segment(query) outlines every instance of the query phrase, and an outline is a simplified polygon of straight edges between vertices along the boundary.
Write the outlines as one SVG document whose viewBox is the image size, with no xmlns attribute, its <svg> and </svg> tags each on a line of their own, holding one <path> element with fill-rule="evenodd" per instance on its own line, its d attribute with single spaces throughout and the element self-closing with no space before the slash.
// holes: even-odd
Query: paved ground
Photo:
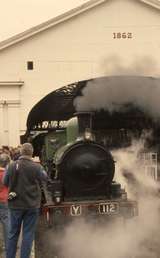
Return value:
<svg viewBox="0 0 160 258">
<path fill-rule="evenodd" d="M 0 223 L 0 258 L 5 258 L 4 250 L 4 246 L 3 235 L 2 225 Z M 31 256 L 30 258 L 35 258 L 34 249 L 34 243 L 33 246 Z M 19 258 L 19 247 L 17 253 L 17 258 Z"/>
<path fill-rule="evenodd" d="M 2 226 L 0 223 L 0 257 L 3 258 L 4 258 L 4 247 L 3 234 Z"/>
<path fill-rule="evenodd" d="M 45 239 L 43 238 L 44 234 L 40 234 L 40 233 L 42 229 L 40 226 L 40 231 L 38 235 L 38 240 L 37 238 L 38 246 L 37 255 L 35 255 L 35 247 L 34 243 L 33 246 L 31 256 L 30 258 L 48 258 L 59 258 L 51 252 L 49 251 L 50 247 L 51 246 L 47 245 L 47 248 L 46 249 L 44 243 L 47 243 L 44 240 L 49 238 L 50 234 L 49 233 L 48 237 L 46 232 Z M 0 223 L 0 258 L 5 258 L 4 250 L 3 233 L 2 227 Z M 151 256 L 140 257 L 134 256 L 129 258 L 160 258 L 160 255 L 152 255 L 154 256 L 149 255 Z M 20 249 L 18 247 L 17 256 L 16 258 L 19 258 L 19 251 Z M 52 241 L 55 242 L 55 241 L 56 240 Z M 48 243 L 48 240 L 47 242 Z"/>
</svg>

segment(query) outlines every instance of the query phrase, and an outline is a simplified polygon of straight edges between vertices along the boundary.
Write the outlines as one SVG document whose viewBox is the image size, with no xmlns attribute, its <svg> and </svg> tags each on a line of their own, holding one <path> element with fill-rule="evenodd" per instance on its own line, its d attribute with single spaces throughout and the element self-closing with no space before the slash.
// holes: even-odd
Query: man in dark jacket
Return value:
<svg viewBox="0 0 160 258">
<path fill-rule="evenodd" d="M 33 146 L 29 143 L 24 143 L 21 148 L 21 154 L 20 158 L 16 161 L 9 165 L 4 177 L 3 182 L 9 189 L 9 197 L 12 196 L 8 202 L 9 211 L 10 219 L 10 228 L 9 232 L 8 243 L 7 258 L 15 258 L 16 256 L 17 244 L 22 225 L 22 233 L 21 254 L 20 258 L 29 258 L 34 237 L 39 211 L 41 200 L 41 191 L 40 186 L 42 181 L 47 181 L 48 177 L 46 173 L 41 165 L 36 163 L 32 160 L 33 150 Z"/>
</svg>

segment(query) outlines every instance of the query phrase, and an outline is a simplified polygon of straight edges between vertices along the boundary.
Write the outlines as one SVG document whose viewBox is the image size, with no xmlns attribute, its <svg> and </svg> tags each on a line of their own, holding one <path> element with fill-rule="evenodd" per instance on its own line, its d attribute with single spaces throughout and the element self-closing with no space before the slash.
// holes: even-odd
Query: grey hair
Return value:
<svg viewBox="0 0 160 258">
<path fill-rule="evenodd" d="M 1 153 L 3 154 L 0 154 L 0 167 L 3 167 L 4 168 L 10 163 L 11 159 L 9 155 L 5 153 Z"/>
<path fill-rule="evenodd" d="M 20 151 L 21 155 L 28 156 L 32 156 L 33 154 L 33 148 L 32 144 L 28 143 L 24 143 L 21 147 Z"/>
</svg>

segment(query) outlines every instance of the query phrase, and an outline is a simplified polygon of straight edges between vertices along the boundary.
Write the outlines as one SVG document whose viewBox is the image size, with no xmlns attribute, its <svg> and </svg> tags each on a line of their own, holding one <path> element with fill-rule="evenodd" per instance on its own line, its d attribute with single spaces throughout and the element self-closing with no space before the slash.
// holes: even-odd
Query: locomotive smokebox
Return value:
<svg viewBox="0 0 160 258">
<path fill-rule="evenodd" d="M 84 136 L 86 132 L 87 133 L 90 133 L 88 132 L 92 133 L 92 120 L 94 113 L 92 112 L 78 112 L 74 115 L 76 115 L 78 119 L 79 132 L 79 136 Z"/>
</svg>

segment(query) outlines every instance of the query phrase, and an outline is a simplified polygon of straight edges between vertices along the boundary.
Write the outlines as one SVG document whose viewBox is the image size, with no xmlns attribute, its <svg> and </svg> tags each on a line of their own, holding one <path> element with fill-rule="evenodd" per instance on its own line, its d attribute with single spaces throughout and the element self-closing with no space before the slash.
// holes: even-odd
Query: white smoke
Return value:
<svg viewBox="0 0 160 258">
<path fill-rule="evenodd" d="M 88 81 L 86 86 L 82 92 L 82 96 L 77 97 L 74 102 L 75 107 L 77 111 L 89 111 L 102 110 L 100 109 L 106 110 L 110 112 L 121 110 L 123 107 L 123 105 L 130 103 L 140 108 L 141 110 L 150 115 L 154 118 L 160 118 L 160 103 L 159 99 L 160 93 L 160 79 L 156 78 L 139 76 L 111 76 L 109 77 L 105 77 L 94 79 Z"/>
<path fill-rule="evenodd" d="M 159 66 L 155 58 L 148 56 L 136 56 L 132 57 L 131 61 L 125 60 L 125 56 L 121 57 L 117 55 L 110 55 L 102 61 L 101 68 L 102 71 L 104 71 L 104 74 L 109 75 L 123 75 L 142 76 L 146 76 L 150 75 L 151 76 L 158 77 L 159 75 Z"/>
<path fill-rule="evenodd" d="M 133 140 L 132 147 L 121 150 L 112 152 L 116 161 L 116 165 L 117 181 L 120 181 L 133 198 L 137 197 L 139 208 L 139 213 L 137 217 L 124 221 L 120 218 L 116 220 L 110 220 L 110 223 L 106 218 L 106 223 L 102 225 L 92 221 L 80 220 L 76 220 L 71 225 L 66 228 L 62 238 L 61 239 L 61 250 L 63 257 L 68 258 L 138 258 L 157 258 L 159 251 L 159 239 L 160 235 L 159 220 L 159 214 L 160 203 L 158 193 L 159 187 L 157 181 L 156 181 L 145 173 L 143 162 L 139 160 L 139 154 L 144 151 L 144 139 L 138 142 Z M 136 180 L 132 186 L 132 181 L 125 181 L 124 171 L 128 171 Z"/>
<path fill-rule="evenodd" d="M 48 244 L 44 253 L 44 258 L 48 251 L 50 255 L 49 257 L 58 257 L 53 255 L 56 251 L 57 247 L 60 253 L 60 257 L 67 258 L 149 258 L 159 258 L 160 249 L 159 245 L 160 231 L 159 221 L 160 223 L 160 216 L 159 183 L 146 173 L 143 160 L 139 159 L 140 155 L 147 151 L 145 147 L 145 138 L 139 139 L 139 141 L 133 140 L 132 145 L 128 148 L 113 151 L 112 154 L 116 162 L 116 181 L 121 183 L 126 190 L 129 196 L 138 201 L 139 213 L 137 217 L 126 220 L 119 218 L 118 220 L 106 218 L 106 223 L 100 224 L 95 220 L 78 219 L 74 218 L 74 222 L 64 228 L 64 230 L 59 235 L 54 228 L 49 230 L 48 234 L 43 234 L 43 247 L 46 242 Z M 133 176 L 131 177 L 123 176 L 126 172 Z"/>
<path fill-rule="evenodd" d="M 157 152 L 147 152 L 145 145 L 145 137 L 147 138 L 152 137 L 152 134 L 148 132 L 141 137 L 138 141 L 133 139 L 132 144 L 130 147 L 122 149 L 114 150 L 112 153 L 116 162 L 116 177 L 117 181 L 121 182 L 126 187 L 126 191 L 134 198 L 139 199 L 146 197 L 148 195 L 153 195 L 157 193 L 159 188 L 158 182 L 156 181 L 157 177 L 157 168 L 158 164 L 156 164 L 157 160 Z M 153 167 L 155 169 L 153 175 L 151 172 Z M 153 155 L 155 156 L 155 160 L 152 159 Z"/>
<path fill-rule="evenodd" d="M 128 148 L 120 149 L 112 152 L 113 156 L 116 161 L 116 181 L 121 183 L 126 190 L 129 197 L 138 201 L 139 213 L 137 217 L 123 221 L 122 217 L 117 220 L 110 220 L 106 219 L 106 223 L 102 225 L 97 223 L 97 221 L 76 220 L 66 228 L 59 238 L 54 231 L 45 239 L 52 244 L 54 253 L 54 243 L 58 243 L 62 257 L 69 258 L 154 258 L 159 258 L 160 248 L 159 249 L 160 229 L 159 225 L 160 217 L 159 184 L 152 177 L 145 173 L 145 168 L 144 163 L 139 158 L 142 153 L 147 150 L 144 148 L 145 142 L 144 138 L 137 141 L 133 140 L 132 145 Z M 77 97 L 74 102 L 77 111 L 91 111 L 103 109 L 111 112 L 121 110 L 122 106 L 126 104 L 131 103 L 150 115 L 154 118 L 160 118 L 160 104 L 159 100 L 160 92 L 160 79 L 133 75 L 131 76 L 112 76 L 90 80 L 82 92 L 82 96 Z M 117 67 L 121 75 L 125 67 Z M 144 66 L 140 68 L 144 71 Z M 137 70 L 140 69 L 137 65 Z M 52 249 L 49 251 L 52 253 Z M 147 70 L 147 62 L 146 67 Z"/>
</svg>

